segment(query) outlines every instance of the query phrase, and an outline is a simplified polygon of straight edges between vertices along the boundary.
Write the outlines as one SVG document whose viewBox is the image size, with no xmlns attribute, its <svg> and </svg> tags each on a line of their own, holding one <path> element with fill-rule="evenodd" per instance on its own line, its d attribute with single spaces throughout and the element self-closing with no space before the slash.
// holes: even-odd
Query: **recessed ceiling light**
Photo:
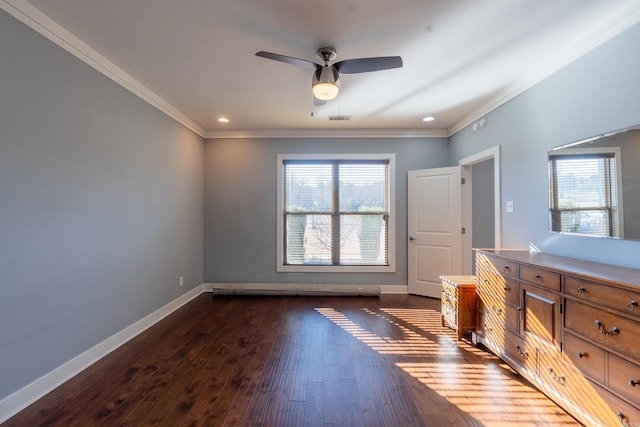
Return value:
<svg viewBox="0 0 640 427">
<path fill-rule="evenodd" d="M 432 116 L 427 116 L 422 119 L 422 121 L 426 122 L 430 122 L 435 120 L 436 119 Z"/>
<path fill-rule="evenodd" d="M 229 123 L 230 120 L 228 118 L 224 117 L 219 117 L 217 120 L 218 122 L 223 123 Z"/>
</svg>

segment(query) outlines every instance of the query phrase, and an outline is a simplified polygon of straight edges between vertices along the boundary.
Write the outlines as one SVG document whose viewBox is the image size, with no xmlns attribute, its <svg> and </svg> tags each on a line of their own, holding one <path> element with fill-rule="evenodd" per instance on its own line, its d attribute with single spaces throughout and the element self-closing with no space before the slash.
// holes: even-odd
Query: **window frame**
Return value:
<svg viewBox="0 0 640 427">
<path fill-rule="evenodd" d="M 623 194 L 621 166 L 621 151 L 619 147 L 593 147 L 591 148 L 565 148 L 554 150 L 549 153 L 549 230 L 554 233 L 586 236 L 600 238 L 611 238 L 618 239 L 624 237 L 624 230 L 622 218 L 624 214 L 623 207 Z M 552 163 L 559 157 L 569 158 L 573 157 L 577 158 L 584 157 L 612 157 L 615 163 L 615 172 L 616 202 L 603 208 L 591 207 L 586 207 L 583 209 L 566 209 L 558 208 L 554 199 L 558 195 L 557 184 L 557 176 L 551 172 Z M 609 236 L 603 236 L 596 234 L 592 234 L 570 231 L 554 230 L 554 216 L 566 211 L 608 210 L 610 215 L 613 208 L 615 208 L 616 216 L 610 217 Z M 604 189 L 605 193 L 610 193 L 612 186 Z"/>
<path fill-rule="evenodd" d="M 373 154 L 277 154 L 277 205 L 276 220 L 277 246 L 276 250 L 277 256 L 276 272 L 324 272 L 365 273 L 391 273 L 396 271 L 395 228 L 395 153 L 377 153 Z M 289 160 L 304 161 L 388 161 L 388 186 L 389 208 L 387 220 L 387 245 L 388 265 L 319 265 L 315 264 L 297 265 L 285 264 L 284 217 L 283 172 L 284 163 Z"/>
</svg>

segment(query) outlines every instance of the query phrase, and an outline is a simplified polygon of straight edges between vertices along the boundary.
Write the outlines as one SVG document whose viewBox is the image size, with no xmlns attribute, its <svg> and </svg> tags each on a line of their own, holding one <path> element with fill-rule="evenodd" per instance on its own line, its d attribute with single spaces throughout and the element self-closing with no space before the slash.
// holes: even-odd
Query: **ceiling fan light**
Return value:
<svg viewBox="0 0 640 427">
<path fill-rule="evenodd" d="M 312 89 L 314 97 L 320 100 L 328 101 L 334 99 L 338 95 L 339 89 L 339 84 L 336 82 L 320 82 L 313 85 Z"/>
</svg>

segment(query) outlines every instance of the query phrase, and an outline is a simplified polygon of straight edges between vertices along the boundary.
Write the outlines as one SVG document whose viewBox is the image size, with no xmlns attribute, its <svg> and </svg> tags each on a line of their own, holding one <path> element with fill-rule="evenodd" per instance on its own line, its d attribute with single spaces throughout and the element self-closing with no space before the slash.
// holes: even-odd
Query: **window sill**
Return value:
<svg viewBox="0 0 640 427">
<path fill-rule="evenodd" d="M 311 273 L 395 273 L 395 268 L 393 265 L 385 266 L 344 266 L 322 265 L 278 265 L 277 272 L 288 272 Z"/>
</svg>

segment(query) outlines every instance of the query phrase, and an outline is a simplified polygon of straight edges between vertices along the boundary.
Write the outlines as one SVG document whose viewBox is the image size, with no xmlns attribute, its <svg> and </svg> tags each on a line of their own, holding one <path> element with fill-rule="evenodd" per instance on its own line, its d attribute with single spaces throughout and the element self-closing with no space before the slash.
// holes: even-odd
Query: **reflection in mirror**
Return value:
<svg viewBox="0 0 640 427">
<path fill-rule="evenodd" d="M 621 239 L 640 240 L 640 160 L 640 128 L 615 132 L 568 144 L 555 148 L 549 152 L 549 223 L 551 232 L 568 233 Z"/>
</svg>

